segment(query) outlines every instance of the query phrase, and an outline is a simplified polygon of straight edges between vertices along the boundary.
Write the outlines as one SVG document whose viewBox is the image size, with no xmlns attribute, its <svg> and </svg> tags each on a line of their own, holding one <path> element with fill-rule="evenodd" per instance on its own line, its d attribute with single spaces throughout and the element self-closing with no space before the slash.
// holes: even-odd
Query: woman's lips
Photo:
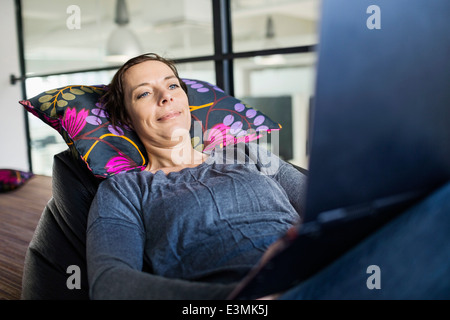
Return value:
<svg viewBox="0 0 450 320">
<path fill-rule="evenodd" d="M 163 121 L 172 119 L 178 117 L 181 113 L 182 112 L 172 111 L 170 112 L 169 112 L 163 115 L 162 117 L 158 118 L 158 121 Z"/>
</svg>

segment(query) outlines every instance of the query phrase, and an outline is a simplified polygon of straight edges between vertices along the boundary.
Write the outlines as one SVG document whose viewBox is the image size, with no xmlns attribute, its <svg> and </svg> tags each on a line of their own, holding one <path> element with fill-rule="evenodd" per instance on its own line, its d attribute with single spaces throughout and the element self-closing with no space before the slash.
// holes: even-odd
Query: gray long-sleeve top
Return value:
<svg viewBox="0 0 450 320">
<path fill-rule="evenodd" d="M 214 150 L 206 161 L 196 167 L 166 174 L 160 171 L 153 174 L 147 171 L 119 174 L 101 183 L 89 213 L 87 235 L 87 256 L 90 297 L 96 299 L 224 299 L 236 284 L 258 261 L 268 246 L 282 236 L 289 227 L 302 219 L 307 177 L 279 158 L 254 144 L 250 143 Z"/>
</svg>

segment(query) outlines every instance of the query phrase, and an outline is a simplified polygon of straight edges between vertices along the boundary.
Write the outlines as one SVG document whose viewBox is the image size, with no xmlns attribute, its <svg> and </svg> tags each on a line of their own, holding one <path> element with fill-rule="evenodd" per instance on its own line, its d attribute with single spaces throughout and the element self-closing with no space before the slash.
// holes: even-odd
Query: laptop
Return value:
<svg viewBox="0 0 450 320">
<path fill-rule="evenodd" d="M 450 23 L 448 16 L 450 4 L 449 0 L 394 0 L 323 0 L 321 8 L 320 35 L 315 96 L 314 101 L 305 218 L 301 225 L 282 239 L 280 251 L 267 262 L 258 264 L 230 295 L 229 299 L 252 299 L 284 291 L 315 274 L 390 220 L 450 179 Z"/>
</svg>

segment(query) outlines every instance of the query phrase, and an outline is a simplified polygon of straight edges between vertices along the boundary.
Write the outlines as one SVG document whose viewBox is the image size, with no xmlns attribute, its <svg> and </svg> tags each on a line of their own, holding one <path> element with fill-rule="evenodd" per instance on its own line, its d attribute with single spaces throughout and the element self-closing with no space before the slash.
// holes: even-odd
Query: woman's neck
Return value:
<svg viewBox="0 0 450 320">
<path fill-rule="evenodd" d="M 147 147 L 147 152 L 149 161 L 146 170 L 154 173 L 159 170 L 161 170 L 167 174 L 167 173 L 181 170 L 188 167 L 196 167 L 205 161 L 208 156 L 194 149 L 191 144 L 177 145 L 173 147 L 155 147 L 153 146 Z"/>
</svg>

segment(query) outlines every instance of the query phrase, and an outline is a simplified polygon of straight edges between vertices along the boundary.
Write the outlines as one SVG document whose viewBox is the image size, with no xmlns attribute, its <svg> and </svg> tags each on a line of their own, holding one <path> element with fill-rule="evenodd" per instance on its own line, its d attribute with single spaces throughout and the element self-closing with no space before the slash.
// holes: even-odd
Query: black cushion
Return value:
<svg viewBox="0 0 450 320">
<path fill-rule="evenodd" d="M 100 182 L 83 166 L 72 155 L 69 150 L 57 154 L 54 158 L 52 181 L 53 187 L 53 197 L 48 203 L 43 212 L 26 254 L 22 283 L 22 299 L 89 299 L 86 263 L 86 233 L 87 217 L 90 205 Z M 67 280 L 73 274 L 66 269 L 72 265 L 80 267 L 81 289 L 68 289 Z"/>
</svg>

